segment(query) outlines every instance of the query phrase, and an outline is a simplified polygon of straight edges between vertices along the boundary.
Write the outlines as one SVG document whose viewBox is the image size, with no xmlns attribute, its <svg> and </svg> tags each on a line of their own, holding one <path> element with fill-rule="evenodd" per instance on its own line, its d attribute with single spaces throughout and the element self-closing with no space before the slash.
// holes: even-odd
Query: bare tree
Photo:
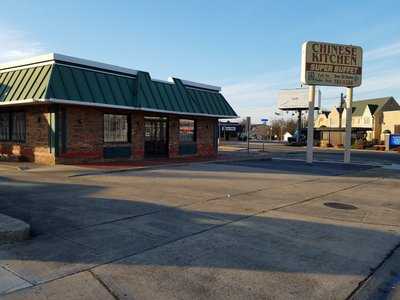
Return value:
<svg viewBox="0 0 400 300">
<path fill-rule="evenodd" d="M 269 130 L 268 126 L 263 124 L 260 124 L 256 126 L 254 132 L 256 136 L 264 140 L 266 140 L 269 136 Z"/>
<path fill-rule="evenodd" d="M 294 134 L 295 131 L 297 127 L 297 124 L 295 120 L 291 119 L 275 119 L 277 120 L 272 120 L 271 124 L 272 130 L 272 135 L 273 137 L 277 137 L 277 139 L 281 140 L 283 139 L 283 135 L 287 132 Z"/>
</svg>

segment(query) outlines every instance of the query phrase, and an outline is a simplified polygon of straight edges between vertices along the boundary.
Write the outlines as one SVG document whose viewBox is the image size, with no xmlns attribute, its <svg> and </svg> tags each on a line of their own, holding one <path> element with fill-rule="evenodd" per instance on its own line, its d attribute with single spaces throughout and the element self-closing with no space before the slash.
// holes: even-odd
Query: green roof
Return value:
<svg viewBox="0 0 400 300">
<path fill-rule="evenodd" d="M 48 84 L 51 73 L 52 66 L 46 65 L 47 66 L 32 67 L 8 72 L 0 73 L 0 102 L 9 102 L 19 100 L 31 99 L 35 98 L 39 99 L 45 97 Z"/>
<path fill-rule="evenodd" d="M 353 101 L 352 105 L 353 109 L 353 116 L 362 116 L 366 107 L 367 107 L 367 105 L 370 110 L 371 114 L 374 114 L 382 109 L 387 102 L 392 99 L 394 100 L 393 97 L 382 97 L 384 98 L 379 98 L 369 99 L 365 100 Z"/>
<path fill-rule="evenodd" d="M 0 102 L 12 104 L 22 100 L 38 100 L 76 104 L 101 106 L 150 111 L 191 115 L 200 115 L 224 118 L 231 118 L 237 116 L 222 94 L 218 90 L 210 88 L 206 85 L 191 86 L 185 81 L 175 78 L 170 82 L 151 79 L 149 73 L 140 71 L 130 73 L 64 62 L 55 60 L 50 63 L 39 66 L 25 66 L 20 69 L 11 68 L 0 70 Z"/>
</svg>

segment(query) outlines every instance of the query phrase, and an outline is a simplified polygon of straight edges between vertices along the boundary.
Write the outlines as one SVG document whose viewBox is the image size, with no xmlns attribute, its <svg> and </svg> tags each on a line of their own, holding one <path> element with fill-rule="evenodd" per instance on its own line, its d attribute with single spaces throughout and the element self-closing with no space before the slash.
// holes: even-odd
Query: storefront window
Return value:
<svg viewBox="0 0 400 300">
<path fill-rule="evenodd" d="M 25 142 L 26 131 L 25 112 L 5 112 L 0 114 L 0 140 L 7 141 Z"/>
<path fill-rule="evenodd" d="M 20 142 L 25 141 L 26 130 L 25 117 L 25 113 L 23 112 L 16 112 L 11 114 L 11 128 L 12 138 L 11 136 L 12 141 L 18 141 Z"/>
<path fill-rule="evenodd" d="M 124 115 L 104 114 L 104 142 L 108 143 L 113 142 L 121 143 L 122 142 L 129 142 L 129 131 L 128 116 Z"/>
<path fill-rule="evenodd" d="M 195 122 L 194 120 L 184 119 L 180 119 L 179 122 L 179 138 L 181 142 L 195 142 L 196 140 L 196 133 Z"/>
<path fill-rule="evenodd" d="M 0 140 L 5 141 L 9 140 L 10 138 L 9 131 L 10 133 L 10 118 L 9 120 L 10 115 L 8 112 L 6 113 L 0 113 Z"/>
</svg>

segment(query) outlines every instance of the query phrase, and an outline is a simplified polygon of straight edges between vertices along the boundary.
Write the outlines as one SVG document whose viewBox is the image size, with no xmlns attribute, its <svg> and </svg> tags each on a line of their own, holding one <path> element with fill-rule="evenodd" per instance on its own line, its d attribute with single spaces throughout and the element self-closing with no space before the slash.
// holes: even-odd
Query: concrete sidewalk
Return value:
<svg viewBox="0 0 400 300">
<path fill-rule="evenodd" d="M 0 162 L 0 171 L 22 171 L 30 173 L 52 173 L 56 175 L 60 175 L 72 177 L 121 172 L 132 171 L 137 171 L 154 169 L 162 167 L 170 167 L 200 163 L 209 163 L 233 161 L 242 161 L 256 159 L 270 159 L 271 155 L 266 152 L 260 152 L 258 151 L 249 153 L 245 152 L 225 151 L 221 151 L 217 157 L 207 158 L 198 157 L 188 158 L 166 159 L 158 159 L 139 161 L 104 162 L 88 163 L 84 163 L 73 165 L 65 165 L 61 164 L 53 166 L 48 166 L 25 162 Z"/>
</svg>

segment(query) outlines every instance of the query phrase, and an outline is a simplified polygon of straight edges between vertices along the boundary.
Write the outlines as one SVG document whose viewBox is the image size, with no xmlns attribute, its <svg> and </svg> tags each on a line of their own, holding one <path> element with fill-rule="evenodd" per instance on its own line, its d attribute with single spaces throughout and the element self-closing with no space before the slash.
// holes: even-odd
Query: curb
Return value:
<svg viewBox="0 0 400 300">
<path fill-rule="evenodd" d="M 345 163 L 343 161 L 323 160 L 318 160 L 314 159 L 313 162 L 314 163 L 319 163 L 334 164 L 347 165 L 352 166 L 350 165 L 357 166 L 364 166 L 374 168 L 384 168 L 384 165 L 380 164 L 370 163 L 361 163 L 357 162 Z M 306 162 L 306 160 L 304 159 L 295 158 L 285 157 L 274 157 L 273 160 L 286 160 L 291 161 Z"/>
<path fill-rule="evenodd" d="M 24 240 L 29 239 L 30 235 L 30 225 L 22 221 L 0 213 L 0 244 L 3 242 L 9 242 L 20 241 Z"/>
<path fill-rule="evenodd" d="M 400 281 L 400 242 L 391 250 L 380 264 L 376 268 L 372 269 L 370 274 L 364 280 L 360 282 L 357 288 L 348 296 L 347 300 L 376 299 L 394 299 L 393 294 L 398 292 L 398 288 Z"/>
<path fill-rule="evenodd" d="M 8 165 L 1 165 L 1 161 L 0 164 L 0 171 L 5 171 L 9 170 L 18 171 L 23 171 L 24 169 L 23 167 Z"/>
<path fill-rule="evenodd" d="M 235 162 L 245 161 L 258 160 L 272 160 L 272 155 L 261 155 L 258 157 L 249 157 L 241 158 L 214 160 L 202 161 L 180 162 L 179 163 L 163 164 L 148 166 L 137 167 L 129 168 L 125 168 L 113 170 L 105 170 L 89 172 L 79 174 L 69 175 L 68 177 L 70 178 L 87 176 L 96 175 L 109 174 L 118 173 L 131 172 L 149 170 L 153 170 L 158 169 L 162 167 L 175 167 L 201 163 L 206 164 L 210 164 L 212 163 L 217 164 Z"/>
</svg>

